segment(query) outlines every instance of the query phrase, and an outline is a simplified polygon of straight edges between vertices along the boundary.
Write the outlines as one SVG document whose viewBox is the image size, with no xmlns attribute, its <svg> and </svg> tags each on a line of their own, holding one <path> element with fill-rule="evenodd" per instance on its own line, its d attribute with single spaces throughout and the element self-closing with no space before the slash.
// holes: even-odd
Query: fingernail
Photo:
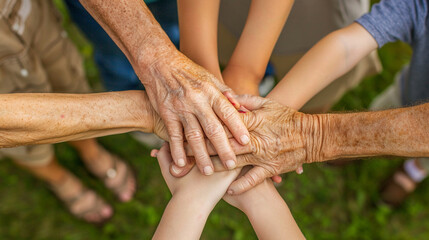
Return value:
<svg viewBox="0 0 429 240">
<path fill-rule="evenodd" d="M 244 107 L 244 106 L 240 106 L 238 110 L 240 112 L 245 113 L 249 111 Z"/>
<path fill-rule="evenodd" d="M 234 193 L 234 191 L 230 189 L 226 192 L 230 195 L 233 195 Z"/>
<path fill-rule="evenodd" d="M 213 168 L 209 166 L 205 166 L 203 170 L 204 170 L 204 174 L 206 175 L 210 175 L 213 174 Z"/>
<path fill-rule="evenodd" d="M 227 168 L 230 170 L 234 169 L 236 166 L 236 165 L 235 161 L 231 160 L 227 160 L 226 163 Z"/>
<path fill-rule="evenodd" d="M 184 167 L 186 164 L 184 159 L 178 159 L 177 163 L 178 162 L 177 166 L 178 165 L 180 167 Z"/>
<path fill-rule="evenodd" d="M 176 165 L 173 164 L 172 166 L 172 170 L 175 174 L 179 174 L 181 172 L 181 168 L 180 170 Z"/>
<path fill-rule="evenodd" d="M 303 168 L 301 167 L 297 169 L 297 173 L 300 174 L 304 173 L 303 172 Z"/>
<path fill-rule="evenodd" d="M 240 139 L 242 143 L 243 144 L 248 144 L 250 141 L 249 137 L 247 135 L 243 135 L 243 137 L 242 135 Z"/>
</svg>

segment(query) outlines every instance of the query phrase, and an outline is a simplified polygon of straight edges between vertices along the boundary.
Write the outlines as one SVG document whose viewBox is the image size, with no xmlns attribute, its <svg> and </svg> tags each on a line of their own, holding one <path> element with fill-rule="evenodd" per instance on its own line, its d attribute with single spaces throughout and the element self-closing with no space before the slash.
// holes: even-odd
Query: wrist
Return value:
<svg viewBox="0 0 429 240">
<path fill-rule="evenodd" d="M 307 163 L 320 162 L 328 160 L 330 153 L 330 149 L 326 149 L 326 146 L 329 146 L 328 138 L 330 131 L 329 125 L 330 119 L 328 114 L 305 114 L 299 113 L 301 116 L 302 132 L 303 136 L 306 155 L 304 162 Z"/>
<path fill-rule="evenodd" d="M 158 77 L 154 74 L 162 74 L 163 72 L 157 70 L 163 68 L 163 66 L 167 66 L 171 64 L 172 60 L 180 56 L 181 54 L 174 46 L 169 39 L 164 40 L 160 36 L 159 38 L 147 40 L 139 49 L 133 56 L 133 61 L 137 66 L 135 70 L 141 81 L 145 86 L 146 88 L 150 87 L 151 82 L 152 82 L 154 77 Z"/>
<path fill-rule="evenodd" d="M 235 82 L 239 81 L 243 81 L 252 83 L 257 84 L 262 80 L 264 73 L 259 73 L 248 67 L 235 64 L 228 63 L 228 64 L 225 68 L 222 73 L 223 78 L 226 83 L 233 81 Z"/>
<path fill-rule="evenodd" d="M 250 220 L 253 216 L 254 216 L 258 217 L 260 212 L 264 212 L 267 207 L 269 208 L 274 206 L 271 205 L 279 198 L 279 196 L 277 190 L 272 185 L 272 191 L 261 191 L 246 197 L 241 202 L 239 209 L 247 215 Z M 266 183 L 261 183 L 264 184 Z"/>
<path fill-rule="evenodd" d="M 200 214 L 202 216 L 200 217 L 208 216 L 213 209 L 216 205 L 220 198 L 208 197 L 209 194 L 197 194 L 189 192 L 184 192 L 176 191 L 173 195 L 173 196 L 171 201 L 177 202 L 181 206 L 185 207 L 189 206 L 189 211 Z"/>
</svg>

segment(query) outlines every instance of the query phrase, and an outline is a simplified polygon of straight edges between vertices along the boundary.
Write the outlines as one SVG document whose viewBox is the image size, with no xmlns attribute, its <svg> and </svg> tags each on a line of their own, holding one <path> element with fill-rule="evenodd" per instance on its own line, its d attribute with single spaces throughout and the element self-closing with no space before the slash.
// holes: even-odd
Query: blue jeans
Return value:
<svg viewBox="0 0 429 240">
<path fill-rule="evenodd" d="M 135 73 L 131 65 L 126 57 L 97 22 L 91 16 L 77 0 L 65 0 L 67 6 L 72 20 L 76 24 L 89 40 L 93 44 L 95 61 L 99 69 L 105 88 L 110 91 L 133 90 L 142 90 L 144 87 Z M 179 34 L 177 10 L 176 0 L 159 0 L 147 4 L 152 13 L 175 45 L 179 47 Z"/>
</svg>

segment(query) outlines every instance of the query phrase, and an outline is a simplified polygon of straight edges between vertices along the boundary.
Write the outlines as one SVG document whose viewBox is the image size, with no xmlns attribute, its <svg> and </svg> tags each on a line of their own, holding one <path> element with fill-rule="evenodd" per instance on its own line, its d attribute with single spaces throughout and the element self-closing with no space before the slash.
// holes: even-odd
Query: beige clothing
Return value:
<svg viewBox="0 0 429 240">
<path fill-rule="evenodd" d="M 50 92 L 73 93 L 86 93 L 90 92 L 79 53 L 61 26 L 61 17 L 51 2 L 47 0 L 0 0 L 0 93 L 43 93 Z M 36 145 L 34 146 L 25 146 L 16 148 L 0 149 L 0 153 L 15 160 L 34 165 L 47 163 L 53 156 L 53 149 L 51 145 Z"/>
<path fill-rule="evenodd" d="M 322 38 L 331 32 L 346 26 L 369 10 L 369 0 L 301 0 L 295 2 L 287 22 L 281 34 L 271 57 L 271 61 L 274 65 L 278 79 L 282 78 L 302 56 L 307 51 Z M 359 84 L 363 77 L 380 72 L 381 66 L 376 53 L 376 51 L 364 59 L 353 69 L 348 73 L 335 81 L 319 93 L 304 106 L 302 110 L 309 111 L 328 109 L 347 91 Z M 230 0 L 226 1 L 221 1 L 219 35 L 219 57 L 222 64 L 226 64 L 230 57 L 240 35 L 246 20 L 247 14 L 250 4 L 250 0 Z"/>
</svg>

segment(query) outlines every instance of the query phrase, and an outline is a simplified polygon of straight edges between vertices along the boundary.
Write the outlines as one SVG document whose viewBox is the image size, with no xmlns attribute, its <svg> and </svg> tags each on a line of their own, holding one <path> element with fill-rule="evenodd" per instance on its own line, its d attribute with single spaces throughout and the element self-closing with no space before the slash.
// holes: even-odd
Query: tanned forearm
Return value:
<svg viewBox="0 0 429 240">
<path fill-rule="evenodd" d="M 240 71 L 250 72 L 256 80 L 260 81 L 265 73 L 265 69 L 274 47 L 288 17 L 293 4 L 294 0 L 252 0 L 245 26 L 235 49 L 227 66 L 227 68 L 235 68 Z"/>
<path fill-rule="evenodd" d="M 140 66 L 149 66 L 158 59 L 164 55 L 175 51 L 175 48 L 144 2 L 141 0 L 119 0 L 115 1 L 95 0 L 80 0 L 82 4 L 105 30 L 126 55 L 130 61 L 138 75 L 142 76 L 140 70 Z"/>
<path fill-rule="evenodd" d="M 115 92 L 91 94 L 6 94 L 0 95 L 0 103 L 2 107 L 0 111 L 0 147 L 11 147 L 29 144 L 55 143 L 64 141 L 77 140 L 137 130 L 148 132 L 153 132 L 155 114 L 144 91 L 125 91 L 123 92 Z"/>
<path fill-rule="evenodd" d="M 386 155 L 410 157 L 429 157 L 429 103 L 413 107 L 390 110 L 375 112 L 340 114 L 331 114 L 323 116 L 322 130 L 323 138 L 321 159 L 326 160 L 341 158 L 363 157 L 367 156 Z"/>
<path fill-rule="evenodd" d="M 220 0 L 201 1 L 199 0 L 178 0 L 178 10 L 180 34 L 180 50 L 189 58 L 205 68 L 219 79 L 222 79 L 219 65 L 217 41 L 218 17 Z"/>
</svg>

